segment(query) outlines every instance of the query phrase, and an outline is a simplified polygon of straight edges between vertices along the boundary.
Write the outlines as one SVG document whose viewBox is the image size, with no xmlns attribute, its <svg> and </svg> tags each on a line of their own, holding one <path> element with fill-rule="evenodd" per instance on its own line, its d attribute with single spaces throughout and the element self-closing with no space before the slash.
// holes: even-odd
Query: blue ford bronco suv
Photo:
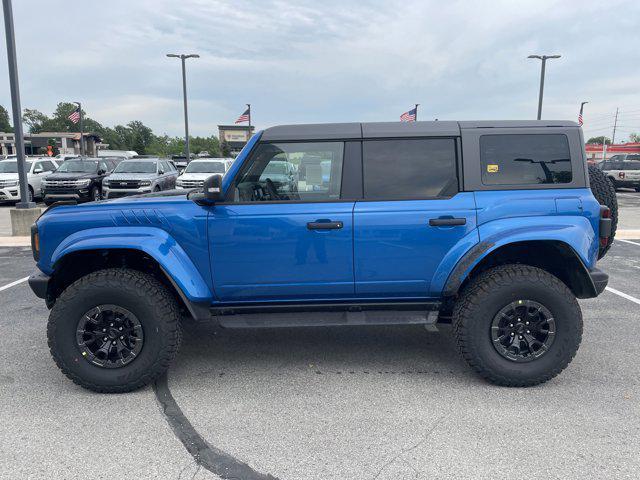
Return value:
<svg viewBox="0 0 640 480">
<path fill-rule="evenodd" d="M 51 310 L 47 330 L 49 347 L 57 365 L 73 382 L 99 392 L 130 392 L 152 381 L 168 369 L 180 345 L 182 321 L 210 321 L 227 328 L 451 323 L 458 350 L 471 367 L 495 385 L 528 386 L 544 382 L 560 373 L 574 357 L 582 337 L 582 315 L 576 298 L 592 298 L 603 292 L 609 276 L 596 268 L 596 261 L 608 250 L 614 234 L 615 194 L 599 169 L 588 170 L 581 129 L 575 123 L 558 121 L 440 121 L 408 123 L 355 123 L 278 126 L 256 133 L 225 175 L 210 176 L 200 190 L 155 193 L 80 205 L 57 204 L 47 210 L 32 227 L 32 245 L 37 267 L 28 284 Z M 270 175 L 287 170 L 288 176 Z"/>
</svg>

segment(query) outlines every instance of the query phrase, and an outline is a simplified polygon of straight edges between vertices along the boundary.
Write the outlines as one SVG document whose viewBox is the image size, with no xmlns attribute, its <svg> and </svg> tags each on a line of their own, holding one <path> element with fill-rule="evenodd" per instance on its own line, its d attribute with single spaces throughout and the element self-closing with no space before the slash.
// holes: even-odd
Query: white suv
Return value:
<svg viewBox="0 0 640 480">
<path fill-rule="evenodd" d="M 201 188 L 205 179 L 214 174 L 218 173 L 223 175 L 228 171 L 234 160 L 231 158 L 199 158 L 191 161 L 183 171 L 176 181 L 176 189 L 182 189 Z"/>
<path fill-rule="evenodd" d="M 58 164 L 55 159 L 46 157 L 42 158 L 30 158 L 26 159 L 27 171 L 27 178 L 29 186 L 29 201 L 31 201 L 36 197 L 41 197 L 41 183 L 43 178 L 52 173 L 58 168 Z M 0 201 L 20 201 L 20 195 L 18 181 L 17 159 L 13 158 L 0 161 Z"/>
</svg>

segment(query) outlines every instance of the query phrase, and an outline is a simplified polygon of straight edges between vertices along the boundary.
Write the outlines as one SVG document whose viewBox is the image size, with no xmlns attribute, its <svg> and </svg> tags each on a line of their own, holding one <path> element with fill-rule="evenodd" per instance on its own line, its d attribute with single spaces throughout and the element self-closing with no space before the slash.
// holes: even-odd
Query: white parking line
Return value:
<svg viewBox="0 0 640 480">
<path fill-rule="evenodd" d="M 618 196 L 622 196 L 632 198 L 640 198 L 640 196 L 629 193 L 622 193 L 618 192 L 617 194 Z"/>
<path fill-rule="evenodd" d="M 639 246 L 640 246 L 640 243 L 623 239 L 615 239 L 615 241 L 618 241 L 626 243 L 633 244 Z"/>
<path fill-rule="evenodd" d="M 631 301 L 639 305 L 640 305 L 640 299 L 634 297 L 625 293 L 619 291 L 610 287 L 606 287 L 606 290 L 619 296 L 626 299 Z"/>
<path fill-rule="evenodd" d="M 0 286 L 0 291 L 3 291 L 19 284 L 24 282 L 28 280 L 29 277 L 24 277 L 24 278 L 17 280 L 1 287 Z"/>
</svg>

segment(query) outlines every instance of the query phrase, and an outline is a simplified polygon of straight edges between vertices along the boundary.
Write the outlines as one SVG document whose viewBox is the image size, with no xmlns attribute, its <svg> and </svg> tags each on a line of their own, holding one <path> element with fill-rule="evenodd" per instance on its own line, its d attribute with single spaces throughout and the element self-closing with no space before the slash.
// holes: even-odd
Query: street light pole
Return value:
<svg viewBox="0 0 640 480">
<path fill-rule="evenodd" d="M 25 159 L 24 139 L 21 114 L 22 116 L 19 88 L 17 63 L 12 6 L 11 0 L 3 0 L 3 6 L 9 74 L 12 106 L 12 112 L 14 128 L 14 144 L 16 149 L 20 196 L 20 201 L 14 206 L 18 209 L 26 209 L 35 207 L 35 203 L 29 200 L 27 175 Z"/>
<path fill-rule="evenodd" d="M 195 54 L 168 54 L 165 56 L 172 58 L 179 58 L 181 61 L 182 72 L 183 92 L 184 115 L 185 131 L 185 150 L 186 160 L 188 164 L 190 161 L 190 155 L 189 140 L 188 119 L 187 95 L 186 86 L 186 76 L 185 63 L 186 59 L 191 58 L 199 58 L 199 55 Z"/>
<path fill-rule="evenodd" d="M 541 60 L 541 65 L 540 84 L 538 106 L 537 119 L 539 120 L 541 119 L 542 107 L 543 96 L 546 64 L 547 59 L 556 59 L 562 57 L 559 55 L 529 55 L 528 58 L 533 59 L 537 59 Z"/>
</svg>

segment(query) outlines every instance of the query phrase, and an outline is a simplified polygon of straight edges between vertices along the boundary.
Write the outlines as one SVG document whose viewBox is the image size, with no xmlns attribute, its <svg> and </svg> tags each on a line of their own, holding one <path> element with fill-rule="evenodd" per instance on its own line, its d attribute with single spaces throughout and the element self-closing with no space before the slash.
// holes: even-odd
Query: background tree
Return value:
<svg viewBox="0 0 640 480">
<path fill-rule="evenodd" d="M 630 142 L 635 143 L 640 143 L 640 134 L 636 133 L 631 133 L 629 136 Z"/>
<path fill-rule="evenodd" d="M 603 144 L 603 141 L 605 141 L 607 145 L 611 145 L 611 141 L 612 140 L 607 137 L 603 136 L 598 136 L 600 137 L 594 137 L 590 138 L 587 142 L 587 144 Z"/>
<path fill-rule="evenodd" d="M 46 122 L 50 120 L 46 115 L 39 111 L 34 109 L 24 109 L 23 116 L 23 121 L 27 126 L 30 133 L 38 133 L 43 131 L 43 126 Z"/>
<path fill-rule="evenodd" d="M 13 132 L 13 129 L 10 122 L 9 117 L 8 111 L 1 105 L 0 106 L 0 131 L 3 132 Z"/>
</svg>

